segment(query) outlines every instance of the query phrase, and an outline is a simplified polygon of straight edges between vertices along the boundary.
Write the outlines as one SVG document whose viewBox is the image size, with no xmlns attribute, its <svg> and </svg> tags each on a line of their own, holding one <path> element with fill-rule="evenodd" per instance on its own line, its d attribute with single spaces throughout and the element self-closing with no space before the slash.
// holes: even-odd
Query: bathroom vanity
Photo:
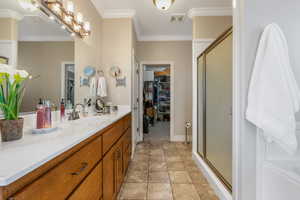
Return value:
<svg viewBox="0 0 300 200">
<path fill-rule="evenodd" d="M 122 183 L 130 161 L 132 152 L 131 119 L 130 108 L 121 108 L 117 113 L 109 115 L 89 117 L 64 123 L 57 132 L 43 135 L 35 135 L 28 133 L 24 133 L 24 139 L 9 143 L 0 143 L 0 200 L 53 200 L 66 199 L 111 200 L 116 199 Z"/>
</svg>

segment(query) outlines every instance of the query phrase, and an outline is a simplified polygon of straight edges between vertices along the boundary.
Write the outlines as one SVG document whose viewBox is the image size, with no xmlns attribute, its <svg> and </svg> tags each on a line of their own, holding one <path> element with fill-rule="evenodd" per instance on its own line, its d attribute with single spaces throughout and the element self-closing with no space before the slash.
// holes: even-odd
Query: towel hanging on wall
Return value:
<svg viewBox="0 0 300 200">
<path fill-rule="evenodd" d="M 295 153 L 297 149 L 296 128 L 296 122 L 295 113 L 299 111 L 300 103 L 300 92 L 290 65 L 287 41 L 283 33 L 278 25 L 273 23 L 267 26 L 264 31 L 260 40 L 253 72 L 250 84 L 248 98 L 248 105 L 246 113 L 246 118 L 260 129 L 262 133 L 268 142 L 275 142 L 286 151 L 291 154 Z"/>
</svg>

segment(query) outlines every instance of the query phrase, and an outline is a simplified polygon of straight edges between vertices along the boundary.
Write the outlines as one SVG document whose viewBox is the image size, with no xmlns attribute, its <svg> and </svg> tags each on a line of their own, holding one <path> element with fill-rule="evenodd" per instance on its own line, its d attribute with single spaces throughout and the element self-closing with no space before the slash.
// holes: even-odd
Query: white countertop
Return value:
<svg viewBox="0 0 300 200">
<path fill-rule="evenodd" d="M 131 112 L 129 106 L 119 106 L 119 109 L 117 113 L 108 115 L 87 117 L 74 121 L 69 121 L 58 125 L 60 129 L 52 133 L 41 135 L 35 135 L 31 133 L 31 130 L 25 128 L 23 137 L 21 140 L 9 142 L 0 142 L 0 186 L 6 186 L 34 170 L 59 155 L 65 152 L 81 142 L 95 134 L 123 117 L 127 114 Z"/>
</svg>

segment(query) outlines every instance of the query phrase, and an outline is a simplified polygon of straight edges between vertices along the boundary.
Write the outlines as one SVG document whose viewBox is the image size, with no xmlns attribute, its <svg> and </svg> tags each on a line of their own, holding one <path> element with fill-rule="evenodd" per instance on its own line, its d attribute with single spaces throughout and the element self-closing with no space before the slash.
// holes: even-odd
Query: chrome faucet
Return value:
<svg viewBox="0 0 300 200">
<path fill-rule="evenodd" d="M 69 115 L 68 120 L 76 120 L 80 118 L 79 113 L 80 112 L 76 110 L 77 108 L 77 106 L 82 106 L 83 110 L 83 114 L 84 114 L 88 113 L 86 111 L 86 106 L 83 104 L 79 103 L 75 105 L 72 111 Z"/>
</svg>

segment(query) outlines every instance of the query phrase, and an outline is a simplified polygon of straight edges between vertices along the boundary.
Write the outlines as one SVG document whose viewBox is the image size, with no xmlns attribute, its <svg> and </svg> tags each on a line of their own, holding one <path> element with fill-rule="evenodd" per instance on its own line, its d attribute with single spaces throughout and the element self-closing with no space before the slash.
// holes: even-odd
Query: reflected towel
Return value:
<svg viewBox="0 0 300 200">
<path fill-rule="evenodd" d="M 106 97 L 107 95 L 107 86 L 105 77 L 100 77 L 98 78 L 97 89 L 97 96 L 102 97 Z"/>
<path fill-rule="evenodd" d="M 96 88 L 97 90 L 96 85 L 96 78 L 92 77 L 90 80 L 90 95 L 91 97 L 95 97 L 96 95 Z"/>
<path fill-rule="evenodd" d="M 291 69 L 288 50 L 287 42 L 285 37 L 279 26 L 275 24 L 270 24 L 265 28 L 260 41 L 250 85 L 248 97 L 248 105 L 246 113 L 246 118 L 258 127 L 268 142 L 275 142 L 286 151 L 291 154 L 295 153 L 297 149 L 296 130 L 296 124 L 295 113 L 299 110 L 300 104 L 300 92 L 293 73 Z"/>
</svg>

